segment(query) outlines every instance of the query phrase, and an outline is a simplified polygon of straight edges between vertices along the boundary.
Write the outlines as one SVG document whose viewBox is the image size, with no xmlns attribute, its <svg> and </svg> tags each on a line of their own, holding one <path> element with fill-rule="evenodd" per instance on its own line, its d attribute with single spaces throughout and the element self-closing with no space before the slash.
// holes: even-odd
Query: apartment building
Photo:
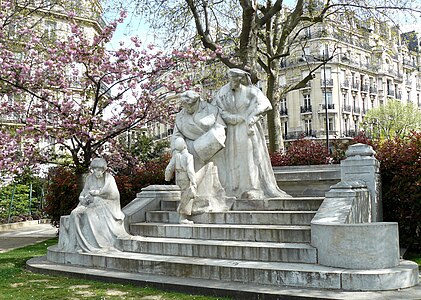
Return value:
<svg viewBox="0 0 421 300">
<path fill-rule="evenodd" d="M 16 48 L 18 57 L 20 45 L 26 42 L 27 37 L 19 32 L 26 26 L 30 27 L 40 38 L 40 43 L 52 45 L 58 41 L 66 40 L 71 32 L 71 22 L 68 15 L 71 11 L 74 15 L 73 20 L 80 23 L 87 36 L 93 37 L 106 25 L 102 17 L 103 11 L 99 0 L 73 0 L 69 1 L 53 0 L 40 1 L 26 0 L 18 0 L 10 3 L 14 4 L 3 13 L 11 17 L 4 19 L 8 21 L 2 29 L 3 33 L 1 37 L 0 44 L 6 45 L 10 49 Z M 0 100 L 11 105 L 22 100 L 22 94 L 18 95 L 2 91 L 0 86 Z M 14 114 L 0 115 L 0 124 L 5 125 L 17 125 L 22 116 Z M 76 98 L 78 93 L 78 83 L 75 77 L 74 88 Z M 62 74 L 66 76 L 71 76 L 71 74 Z"/>
<path fill-rule="evenodd" d="M 383 104 L 394 98 L 404 103 L 411 102 L 421 108 L 421 69 L 420 36 L 415 32 L 401 33 L 397 27 L 392 27 L 385 23 L 347 23 L 338 18 L 334 23 L 325 23 L 302 30 L 290 56 L 281 62 L 282 70 L 279 80 L 282 87 L 298 82 L 317 66 L 321 66 L 314 72 L 314 78 L 303 88 L 287 93 L 281 101 L 280 110 L 283 134 L 286 141 L 296 139 L 302 136 L 321 139 L 326 139 L 326 126 L 330 138 L 351 138 L 365 126 L 374 126 L 365 123 L 364 117 L 368 110 Z"/>
</svg>

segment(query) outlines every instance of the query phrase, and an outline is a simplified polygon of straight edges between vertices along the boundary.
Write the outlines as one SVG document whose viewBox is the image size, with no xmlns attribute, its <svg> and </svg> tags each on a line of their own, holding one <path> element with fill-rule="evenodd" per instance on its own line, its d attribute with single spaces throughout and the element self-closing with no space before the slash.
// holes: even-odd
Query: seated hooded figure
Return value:
<svg viewBox="0 0 421 300">
<path fill-rule="evenodd" d="M 60 225 L 59 248 L 64 251 L 69 252 L 105 252 L 111 250 L 117 250 L 116 246 L 118 238 L 129 237 L 124 226 L 124 216 L 120 206 L 120 195 L 114 177 L 107 172 L 107 162 L 102 158 L 94 158 L 90 164 L 91 174 L 87 176 L 85 184 L 79 198 L 79 205 L 73 210 L 68 218 L 62 216 Z"/>
<path fill-rule="evenodd" d="M 195 176 L 197 188 L 192 207 L 191 215 L 194 215 L 209 211 L 223 211 L 228 210 L 227 199 L 224 189 L 219 181 L 218 172 L 216 165 L 218 154 L 224 147 L 225 137 L 225 125 L 219 114 L 218 109 L 214 106 L 201 99 L 199 94 L 193 91 L 186 91 L 180 95 L 182 110 L 176 116 L 174 131 L 171 140 L 171 147 L 174 156 L 176 149 L 175 143 L 179 138 L 183 140 L 187 147 L 187 151 L 193 156 Z"/>
</svg>

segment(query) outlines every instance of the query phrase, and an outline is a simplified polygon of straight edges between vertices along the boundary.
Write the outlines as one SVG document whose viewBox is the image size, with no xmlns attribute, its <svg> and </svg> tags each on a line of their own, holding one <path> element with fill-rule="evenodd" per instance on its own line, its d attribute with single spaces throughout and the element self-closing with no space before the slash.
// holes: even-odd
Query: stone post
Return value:
<svg viewBox="0 0 421 300">
<path fill-rule="evenodd" d="M 380 168 L 380 162 L 374 157 L 375 153 L 371 146 L 359 143 L 350 146 L 346 152 L 347 158 L 341 162 L 341 182 L 350 181 L 357 181 L 364 182 L 370 192 L 371 202 L 371 222 L 381 222 L 383 218 L 382 217 L 381 185 Z"/>
</svg>

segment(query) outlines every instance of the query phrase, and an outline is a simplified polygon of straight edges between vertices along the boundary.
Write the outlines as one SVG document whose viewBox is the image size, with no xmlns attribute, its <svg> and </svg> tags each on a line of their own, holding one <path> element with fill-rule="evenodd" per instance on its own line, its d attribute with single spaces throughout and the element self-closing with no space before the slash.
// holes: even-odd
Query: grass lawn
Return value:
<svg viewBox="0 0 421 300">
<path fill-rule="evenodd" d="M 169 292 L 165 292 L 150 288 L 143 288 L 128 284 L 116 284 L 78 279 L 62 276 L 51 276 L 34 273 L 25 270 L 26 261 L 33 257 L 45 255 L 47 247 L 58 243 L 56 238 L 33 245 L 3 253 L 0 253 L 0 299 L 15 300 L 40 299 L 38 300 L 57 299 L 67 299 L 71 300 L 82 299 L 119 299 L 154 300 L 165 300 L 169 299 L 178 300 L 216 300 L 221 298 L 191 295 Z"/>
</svg>

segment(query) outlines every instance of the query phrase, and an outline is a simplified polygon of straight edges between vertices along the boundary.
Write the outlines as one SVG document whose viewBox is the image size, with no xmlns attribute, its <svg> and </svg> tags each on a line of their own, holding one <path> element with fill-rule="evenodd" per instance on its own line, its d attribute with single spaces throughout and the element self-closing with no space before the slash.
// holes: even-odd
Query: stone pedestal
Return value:
<svg viewBox="0 0 421 300">
<path fill-rule="evenodd" d="M 371 199 L 371 222 L 378 222 L 382 221 L 381 181 L 380 172 L 380 162 L 374 157 L 375 153 L 371 146 L 364 144 L 356 144 L 350 146 L 346 152 L 347 158 L 341 162 L 341 182 L 352 181 L 356 181 L 363 182 L 367 187 L 370 193 Z"/>
<path fill-rule="evenodd" d="M 146 212 L 152 210 L 161 210 L 161 202 L 164 201 L 171 202 L 180 200 L 180 188 L 176 185 L 150 185 L 150 186 L 143 188 L 141 192 L 137 194 L 135 199 L 123 208 L 122 210 L 125 215 L 125 226 L 127 231 L 130 232 L 129 228 L 129 224 L 133 223 L 142 222 L 146 221 Z"/>
</svg>

